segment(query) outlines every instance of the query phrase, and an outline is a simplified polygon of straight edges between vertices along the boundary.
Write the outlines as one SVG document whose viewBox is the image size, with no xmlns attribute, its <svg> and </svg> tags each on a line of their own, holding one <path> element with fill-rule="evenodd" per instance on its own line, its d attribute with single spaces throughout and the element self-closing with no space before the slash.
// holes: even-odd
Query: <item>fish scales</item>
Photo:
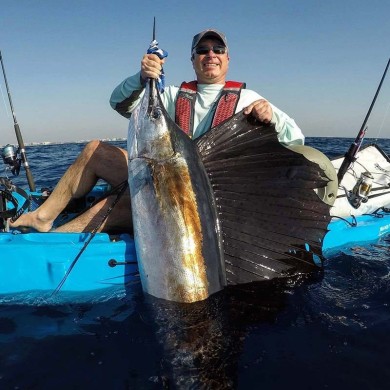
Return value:
<svg viewBox="0 0 390 390">
<path fill-rule="evenodd" d="M 162 105 L 153 81 L 151 87 L 147 87 L 143 98 L 130 119 L 128 143 L 129 161 L 129 182 L 132 204 L 134 232 L 141 279 L 144 291 L 159 298 L 182 302 L 193 302 L 202 300 L 223 288 L 226 283 L 220 235 L 211 187 L 197 151 L 193 143 L 169 117 Z"/>
</svg>

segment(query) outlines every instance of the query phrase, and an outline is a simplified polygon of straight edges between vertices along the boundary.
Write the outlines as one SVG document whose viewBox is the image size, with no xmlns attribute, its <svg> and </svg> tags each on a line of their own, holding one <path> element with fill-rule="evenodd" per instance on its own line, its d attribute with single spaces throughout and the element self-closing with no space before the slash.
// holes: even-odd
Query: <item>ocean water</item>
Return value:
<svg viewBox="0 0 390 390">
<path fill-rule="evenodd" d="M 31 306 L 0 304 L 0 389 L 160 389 L 169 388 L 192 389 L 223 389 L 227 388 L 248 389 L 388 389 L 390 379 L 390 237 L 386 237 L 368 246 L 353 246 L 325 261 L 324 273 L 314 278 L 280 283 L 268 283 L 226 290 L 213 296 L 205 302 L 189 305 L 180 305 L 144 297 L 139 286 L 135 286 L 132 294 L 116 296 L 108 301 L 92 304 L 43 305 Z M 29 147 L 28 152 L 29 162 L 38 188 L 54 185 L 84 145 L 78 144 Z M 344 154 L 352 140 L 340 138 L 307 138 L 307 144 L 321 150 L 331 158 Z M 379 140 L 379 144 L 390 154 L 390 140 Z M 26 184 L 22 175 L 13 181 L 21 186 Z"/>
</svg>

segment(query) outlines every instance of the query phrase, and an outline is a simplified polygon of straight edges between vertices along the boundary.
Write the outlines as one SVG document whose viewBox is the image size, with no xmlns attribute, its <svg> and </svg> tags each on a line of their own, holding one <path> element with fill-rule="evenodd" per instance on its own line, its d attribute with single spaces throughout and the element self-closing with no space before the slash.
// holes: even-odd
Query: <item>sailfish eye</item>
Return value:
<svg viewBox="0 0 390 390">
<path fill-rule="evenodd" d="M 162 113 L 162 111 L 159 107 L 155 107 L 153 110 L 152 115 L 151 115 L 153 119 L 157 119 L 161 117 Z"/>
</svg>

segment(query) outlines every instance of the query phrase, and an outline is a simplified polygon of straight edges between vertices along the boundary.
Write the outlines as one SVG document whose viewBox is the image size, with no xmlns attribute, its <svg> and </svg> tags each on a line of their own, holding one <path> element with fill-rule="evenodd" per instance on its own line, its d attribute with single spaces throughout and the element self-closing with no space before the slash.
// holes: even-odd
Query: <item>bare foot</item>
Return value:
<svg viewBox="0 0 390 390">
<path fill-rule="evenodd" d="M 38 210 L 29 213 L 23 214 L 14 222 L 10 222 L 10 227 L 14 228 L 21 227 L 30 227 L 40 232 L 46 232 L 50 231 L 52 227 L 53 221 L 49 220 L 45 220 L 38 215 Z"/>
</svg>

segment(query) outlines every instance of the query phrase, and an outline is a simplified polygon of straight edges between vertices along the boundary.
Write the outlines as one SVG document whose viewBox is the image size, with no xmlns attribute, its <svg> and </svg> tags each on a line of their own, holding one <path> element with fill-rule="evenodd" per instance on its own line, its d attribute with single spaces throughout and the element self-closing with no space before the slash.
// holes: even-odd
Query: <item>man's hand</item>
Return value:
<svg viewBox="0 0 390 390">
<path fill-rule="evenodd" d="M 245 115 L 249 115 L 250 114 L 255 117 L 259 121 L 267 124 L 271 122 L 273 114 L 272 108 L 270 104 L 267 100 L 263 99 L 258 100 L 252 103 L 247 107 L 243 111 Z"/>
<path fill-rule="evenodd" d="M 164 59 L 160 59 L 157 55 L 153 54 L 147 54 L 143 56 L 141 63 L 141 78 L 145 83 L 148 78 L 156 79 L 161 75 L 162 67 L 164 63 Z"/>
</svg>

